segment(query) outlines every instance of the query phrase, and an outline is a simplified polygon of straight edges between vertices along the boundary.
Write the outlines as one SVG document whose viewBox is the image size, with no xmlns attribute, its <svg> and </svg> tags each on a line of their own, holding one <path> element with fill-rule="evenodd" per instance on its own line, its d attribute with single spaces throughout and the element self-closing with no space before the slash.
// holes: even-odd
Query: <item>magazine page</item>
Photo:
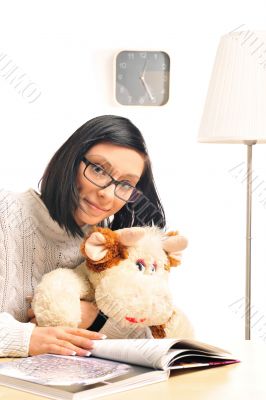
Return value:
<svg viewBox="0 0 266 400">
<path fill-rule="evenodd" d="M 216 346 L 194 340 L 184 339 L 180 339 L 174 346 L 174 348 L 183 349 L 193 349 L 202 351 L 207 352 L 210 354 L 215 354 L 219 356 L 227 356 L 232 354 L 226 350 L 220 348 Z"/>
<path fill-rule="evenodd" d="M 158 367 L 162 369 L 173 368 L 172 364 L 175 364 L 175 368 L 177 368 L 177 363 L 184 365 L 190 364 L 196 362 L 195 366 L 202 362 L 206 365 L 210 365 L 211 362 L 214 363 L 214 360 L 221 360 L 236 361 L 232 354 L 225 350 L 215 346 L 205 343 L 194 340 L 186 340 L 182 339 L 177 341 L 171 347 L 167 353 L 161 358 L 160 363 Z"/>
<path fill-rule="evenodd" d="M 93 356 L 111 360 L 113 360 L 145 366 L 152 368 L 161 368 L 161 359 L 177 341 L 177 339 L 153 339 L 106 339 L 102 341 L 96 340 L 94 342 L 94 347 L 91 351 Z"/>
<path fill-rule="evenodd" d="M 176 349 L 171 348 L 168 353 L 161 358 L 160 363 L 160 368 L 165 370 L 166 369 L 191 368 L 191 367 L 210 366 L 228 364 L 234 363 L 239 361 L 232 356 L 234 355 L 229 356 L 229 354 L 225 355 L 212 353 L 209 352 L 190 349 L 184 350 Z"/>
<path fill-rule="evenodd" d="M 172 359 L 182 358 L 182 356 L 188 355 L 197 357 L 199 355 L 224 359 L 233 359 L 233 356 L 227 351 L 211 345 L 194 340 L 172 339 L 167 338 L 163 339 L 107 339 L 103 341 L 94 341 L 94 348 L 91 354 L 97 357 L 129 363 L 161 369 L 167 369 L 168 365 Z"/>
<path fill-rule="evenodd" d="M 92 357 L 82 357 L 64 356 L 45 354 L 26 358 L 22 358 L 14 361 L 6 362 L 0 364 L 0 375 L 4 375 L 44 385 L 68 386 L 75 385 L 89 385 L 129 373 L 132 367 L 128 365 L 106 360 L 99 359 Z"/>
</svg>

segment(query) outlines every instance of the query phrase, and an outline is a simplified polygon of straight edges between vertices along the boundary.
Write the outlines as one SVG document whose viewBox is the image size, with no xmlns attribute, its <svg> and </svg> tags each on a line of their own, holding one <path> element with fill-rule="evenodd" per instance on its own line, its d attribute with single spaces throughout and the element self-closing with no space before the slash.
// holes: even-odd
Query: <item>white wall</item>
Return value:
<svg viewBox="0 0 266 400">
<path fill-rule="evenodd" d="M 189 315 L 195 325 L 198 337 L 207 340 L 214 339 L 216 343 L 225 338 L 243 338 L 243 307 L 245 260 L 245 174 L 238 169 L 230 170 L 246 160 L 246 148 L 240 145 L 214 145 L 197 143 L 197 133 L 219 37 L 243 24 L 250 30 L 265 29 L 264 2 L 222 1 L 191 1 L 181 2 L 166 0 L 102 1 L 11 1 L 0 2 L 0 56 L 3 52 L 36 84 L 42 95 L 32 104 L 0 75 L 0 144 L 0 186 L 18 191 L 36 186 L 46 164 L 58 146 L 84 122 L 97 115 L 111 113 L 129 117 L 142 130 L 149 147 L 158 188 L 165 206 L 169 227 L 176 228 L 189 238 L 190 244 L 183 257 L 183 265 L 172 273 L 172 287 L 176 301 Z M 171 94 L 169 103 L 163 107 L 146 108 L 118 106 L 113 99 L 113 59 L 117 51 L 129 48 L 166 50 L 171 56 Z M 259 181 L 263 182 L 253 197 L 253 299 L 254 303 L 253 338 L 263 336 L 266 342 L 266 301 L 264 292 L 266 253 L 266 206 L 260 201 L 266 197 L 265 146 L 257 145 L 254 149 L 254 169 Z"/>
</svg>

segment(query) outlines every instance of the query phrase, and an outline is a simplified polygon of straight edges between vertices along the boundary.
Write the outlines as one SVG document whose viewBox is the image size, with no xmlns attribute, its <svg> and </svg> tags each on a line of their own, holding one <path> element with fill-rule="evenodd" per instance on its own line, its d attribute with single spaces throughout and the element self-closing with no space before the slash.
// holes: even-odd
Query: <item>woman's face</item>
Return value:
<svg viewBox="0 0 266 400">
<path fill-rule="evenodd" d="M 88 180 L 83 173 L 86 165 L 82 160 L 78 170 L 76 183 L 80 198 L 80 203 L 74 214 L 74 219 L 79 226 L 87 224 L 92 225 L 96 224 L 119 211 L 125 205 L 124 201 L 115 196 L 114 192 L 115 188 L 114 183 L 105 188 L 100 188 Z M 99 143 L 91 148 L 84 156 L 88 159 L 95 160 L 100 160 L 105 159 L 106 163 L 99 163 L 101 167 L 105 169 L 114 179 L 119 181 L 124 180 L 128 182 L 133 186 L 136 186 L 144 170 L 144 156 L 132 149 L 107 143 Z"/>
</svg>

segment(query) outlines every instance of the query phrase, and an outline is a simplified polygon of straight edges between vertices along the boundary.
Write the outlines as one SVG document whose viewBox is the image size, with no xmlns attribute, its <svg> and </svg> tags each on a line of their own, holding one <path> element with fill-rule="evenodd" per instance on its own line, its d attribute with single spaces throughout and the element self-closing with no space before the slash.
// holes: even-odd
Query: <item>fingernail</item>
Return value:
<svg viewBox="0 0 266 400">
<path fill-rule="evenodd" d="M 70 355 L 73 356 L 75 356 L 77 353 L 73 351 Z"/>
<path fill-rule="evenodd" d="M 84 355 L 85 357 L 89 357 L 91 354 L 91 352 L 87 351 Z"/>
<path fill-rule="evenodd" d="M 102 334 L 98 337 L 100 337 L 100 339 L 106 339 L 108 337 L 104 334 Z"/>
</svg>

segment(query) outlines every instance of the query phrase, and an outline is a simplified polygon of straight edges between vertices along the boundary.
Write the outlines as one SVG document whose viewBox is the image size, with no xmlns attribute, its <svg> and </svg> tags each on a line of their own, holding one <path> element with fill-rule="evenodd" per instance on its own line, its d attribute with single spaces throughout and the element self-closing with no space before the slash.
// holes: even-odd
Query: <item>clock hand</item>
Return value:
<svg viewBox="0 0 266 400">
<path fill-rule="evenodd" d="M 150 99 L 152 102 L 154 99 L 154 98 L 151 93 L 149 88 L 144 78 L 144 76 L 141 76 L 140 79 L 143 84 L 146 91 L 147 92 Z"/>
<path fill-rule="evenodd" d="M 148 85 L 147 84 L 145 80 L 145 74 L 147 66 L 148 60 L 147 58 L 146 58 L 140 79 L 141 80 L 146 91 L 150 100 L 153 101 L 154 99 L 154 97 L 152 95 Z"/>
<path fill-rule="evenodd" d="M 146 58 L 142 72 L 141 77 L 140 75 L 140 79 L 144 79 L 144 75 L 146 70 L 147 64 L 147 60 L 148 62 L 147 58 Z"/>
</svg>

